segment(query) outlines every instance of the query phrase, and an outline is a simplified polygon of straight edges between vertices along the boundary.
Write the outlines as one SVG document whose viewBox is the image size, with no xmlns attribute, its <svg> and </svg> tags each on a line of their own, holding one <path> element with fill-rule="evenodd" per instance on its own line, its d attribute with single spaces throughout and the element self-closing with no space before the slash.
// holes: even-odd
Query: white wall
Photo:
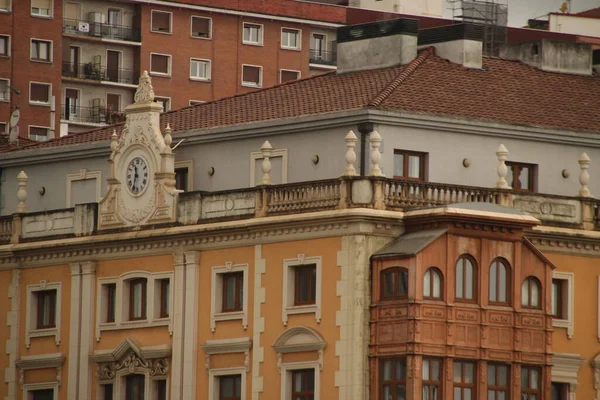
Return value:
<svg viewBox="0 0 600 400">
<path fill-rule="evenodd" d="M 444 12 L 444 0 L 350 0 L 350 6 L 384 11 L 397 12 L 407 14 L 442 17 Z"/>
<path fill-rule="evenodd" d="M 596 18 L 583 18 L 566 15 L 550 14 L 549 17 L 549 31 L 558 32 L 570 34 L 574 34 L 587 36 L 600 37 L 600 19 Z"/>
</svg>

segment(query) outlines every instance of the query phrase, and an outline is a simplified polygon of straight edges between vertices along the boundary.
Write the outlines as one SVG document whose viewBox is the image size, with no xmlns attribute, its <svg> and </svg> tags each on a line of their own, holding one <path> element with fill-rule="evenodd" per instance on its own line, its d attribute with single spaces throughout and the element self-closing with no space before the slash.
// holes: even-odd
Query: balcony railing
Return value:
<svg viewBox="0 0 600 400">
<path fill-rule="evenodd" d="M 62 110 L 61 119 L 75 123 L 109 124 L 119 123 L 125 120 L 125 113 L 117 110 L 113 110 L 109 107 L 102 106 L 98 107 L 84 107 L 68 105 L 63 105 Z"/>
<path fill-rule="evenodd" d="M 120 68 L 116 69 L 108 69 L 107 67 L 92 63 L 77 64 L 69 62 L 63 62 L 62 75 L 63 77 L 67 77 L 83 79 L 118 83 L 133 84 L 138 84 L 138 73 L 134 73 L 133 70 Z"/>
<path fill-rule="evenodd" d="M 66 33 L 79 35 L 83 36 L 94 37 L 126 41 L 139 42 L 141 41 L 140 29 L 127 26 L 109 24 L 70 19 L 63 19 L 63 32 Z"/>
<path fill-rule="evenodd" d="M 312 64 L 319 64 L 324 65 L 335 66 L 337 62 L 337 53 L 330 51 L 325 51 L 310 49 L 309 62 Z"/>
</svg>

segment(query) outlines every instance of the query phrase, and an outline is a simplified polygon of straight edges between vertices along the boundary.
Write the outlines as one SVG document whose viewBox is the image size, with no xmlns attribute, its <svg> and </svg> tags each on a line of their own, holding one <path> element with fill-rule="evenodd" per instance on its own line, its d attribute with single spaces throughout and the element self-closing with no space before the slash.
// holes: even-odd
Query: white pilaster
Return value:
<svg viewBox="0 0 600 400">
<path fill-rule="evenodd" d="M 8 292 L 8 297 L 11 301 L 11 308 L 7 315 L 7 324 L 11 334 L 6 342 L 6 353 L 9 357 L 9 363 L 4 374 L 5 378 L 4 381 L 8 386 L 8 391 L 5 400 L 17 400 L 18 385 L 16 363 L 18 356 L 20 320 L 20 303 L 21 281 L 21 270 L 17 269 L 12 269 L 12 280 Z"/>
<path fill-rule="evenodd" d="M 196 377 L 197 355 L 199 350 L 197 341 L 198 319 L 198 308 L 199 260 L 200 254 L 197 252 L 184 252 L 185 262 L 185 301 L 184 312 L 185 318 L 183 348 L 183 383 L 182 387 L 183 399 L 196 399 Z"/>
<path fill-rule="evenodd" d="M 82 302 L 81 295 L 81 268 L 79 263 L 70 263 L 71 285 L 70 308 L 69 327 L 69 345 L 67 398 L 78 398 L 79 386 L 80 340 L 80 319 Z"/>
<path fill-rule="evenodd" d="M 182 399 L 183 353 L 183 346 L 184 324 L 185 317 L 184 310 L 184 302 L 186 281 L 185 280 L 185 259 L 183 253 L 176 253 L 174 256 L 174 266 L 175 270 L 174 274 L 173 291 L 173 347 L 171 363 L 171 379 L 170 384 L 171 390 L 171 394 L 170 398 L 175 399 Z"/>
<path fill-rule="evenodd" d="M 263 391 L 263 378 L 260 374 L 260 365 L 264 360 L 264 347 L 260 345 L 261 334 L 265 331 L 265 318 L 261 316 L 261 305 L 266 301 L 266 292 L 262 285 L 262 276 L 266 271 L 266 261 L 262 256 L 262 245 L 255 245 L 255 252 L 254 275 L 254 298 L 253 321 L 253 345 L 252 368 L 252 400 L 258 400 L 260 395 Z"/>
<path fill-rule="evenodd" d="M 89 357 L 93 353 L 94 331 L 94 321 L 92 317 L 94 309 L 94 302 L 97 301 L 95 294 L 96 282 L 96 266 L 95 262 L 88 261 L 81 263 L 81 315 L 80 319 L 81 323 L 80 337 L 79 372 L 79 399 L 91 399 L 91 375 Z"/>
</svg>

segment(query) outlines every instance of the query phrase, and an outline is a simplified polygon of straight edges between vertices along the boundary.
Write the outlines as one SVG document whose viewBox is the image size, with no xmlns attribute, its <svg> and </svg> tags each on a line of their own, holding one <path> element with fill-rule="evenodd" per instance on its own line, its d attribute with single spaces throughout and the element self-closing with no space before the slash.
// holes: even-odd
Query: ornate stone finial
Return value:
<svg viewBox="0 0 600 400">
<path fill-rule="evenodd" d="M 167 125 L 165 129 L 164 140 L 165 144 L 169 149 L 172 142 L 172 138 L 171 133 L 172 131 L 169 123 L 167 123 Z"/>
<path fill-rule="evenodd" d="M 580 167 L 581 171 L 579 179 L 581 186 L 581 188 L 579 192 L 579 196 L 584 197 L 592 197 L 588 187 L 590 177 L 588 171 L 591 161 L 588 155 L 584 151 L 580 156 L 578 160 Z"/>
<path fill-rule="evenodd" d="M 262 185 L 271 185 L 272 181 L 270 176 L 271 166 L 270 157 L 272 153 L 273 148 L 269 141 L 265 141 L 261 147 L 262 156 L 263 156 L 262 166 L 262 170 L 263 174 L 262 179 L 260 183 Z"/>
<path fill-rule="evenodd" d="M 18 185 L 17 198 L 19 201 L 17 208 L 17 213 L 22 213 L 27 212 L 26 204 L 27 196 L 27 189 L 26 191 L 27 186 L 28 178 L 24 171 L 22 171 L 18 174 L 17 179 Z"/>
<path fill-rule="evenodd" d="M 345 176 L 357 176 L 356 171 L 354 165 L 356 158 L 356 154 L 354 149 L 357 141 L 357 137 L 351 129 L 345 137 L 347 148 L 346 154 L 345 156 L 347 164 L 344 173 Z"/>
<path fill-rule="evenodd" d="M 373 131 L 370 136 L 370 141 L 372 149 L 371 154 L 371 167 L 370 176 L 383 176 L 380 168 L 381 154 L 379 149 L 381 144 L 382 139 L 380 135 L 377 131 Z"/>
<path fill-rule="evenodd" d="M 155 95 L 153 89 L 152 83 L 147 71 L 144 70 L 139 80 L 139 84 L 136 91 L 134 98 L 135 103 L 149 103 L 154 101 Z"/>
<path fill-rule="evenodd" d="M 508 169 L 505 163 L 508 155 L 508 151 L 504 145 L 500 144 L 496 152 L 498 160 L 498 167 L 497 171 L 498 179 L 496 186 L 497 188 L 506 189 L 510 189 L 510 187 L 505 179 L 508 171 Z"/>
<path fill-rule="evenodd" d="M 112 152 L 115 152 L 118 147 L 118 137 L 116 131 L 116 129 L 113 129 L 113 132 L 111 136 L 111 140 L 110 147 Z"/>
</svg>

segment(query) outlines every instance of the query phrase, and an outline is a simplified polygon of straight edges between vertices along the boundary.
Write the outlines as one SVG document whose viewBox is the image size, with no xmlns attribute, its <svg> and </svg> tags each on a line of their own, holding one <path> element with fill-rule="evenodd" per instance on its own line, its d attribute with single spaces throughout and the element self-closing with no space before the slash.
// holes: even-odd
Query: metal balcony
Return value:
<svg viewBox="0 0 600 400">
<path fill-rule="evenodd" d="M 68 121 L 77 124 L 112 124 L 124 121 L 125 119 L 125 114 L 123 111 L 113 110 L 109 107 L 104 106 L 94 107 L 83 107 L 63 104 L 61 112 L 61 120 Z M 68 101 L 64 101 L 65 104 Z"/>
<path fill-rule="evenodd" d="M 141 42 L 141 36 L 140 29 L 127 26 L 109 24 L 70 19 L 63 19 L 63 33 L 72 34 L 90 37 L 103 38 L 117 40 L 137 42 Z"/>
<path fill-rule="evenodd" d="M 129 69 L 109 69 L 105 66 L 103 66 L 89 62 L 90 63 L 77 64 L 69 62 L 63 62 L 62 72 L 62 76 L 66 77 L 90 80 L 130 84 L 138 84 L 139 78 L 139 74 Z"/>
<path fill-rule="evenodd" d="M 310 49 L 309 62 L 312 64 L 318 64 L 331 66 L 335 66 L 337 62 L 337 53 L 335 52 Z"/>
</svg>

